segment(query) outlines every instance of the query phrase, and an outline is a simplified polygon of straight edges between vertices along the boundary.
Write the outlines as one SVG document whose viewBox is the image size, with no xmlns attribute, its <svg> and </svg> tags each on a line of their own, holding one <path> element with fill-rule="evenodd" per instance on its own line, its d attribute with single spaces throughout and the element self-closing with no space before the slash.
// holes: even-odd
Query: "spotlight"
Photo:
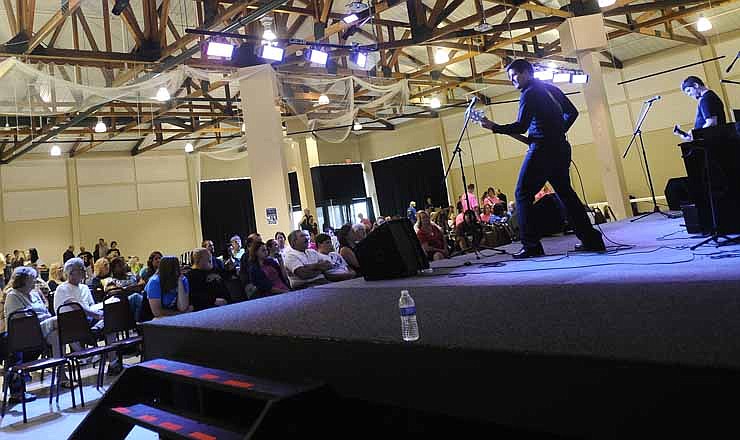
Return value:
<svg viewBox="0 0 740 440">
<path fill-rule="evenodd" d="M 602 8 L 610 6 L 616 3 L 616 0 L 598 0 L 598 6 Z"/>
<path fill-rule="evenodd" d="M 206 54 L 210 57 L 217 57 L 222 58 L 231 59 L 234 50 L 234 46 L 230 44 L 226 43 L 222 43 L 213 41 L 209 41 L 207 44 Z"/>
<path fill-rule="evenodd" d="M 330 100 L 328 96 L 324 94 L 321 94 L 318 99 L 318 104 L 321 105 L 326 105 L 330 103 Z"/>
<path fill-rule="evenodd" d="M 552 80 L 555 73 L 551 70 L 539 70 L 534 72 L 534 76 L 535 78 L 543 81 Z"/>
<path fill-rule="evenodd" d="M 280 62 L 284 61 L 283 60 L 284 54 L 284 49 L 279 47 L 267 44 L 263 45 L 259 48 L 259 56 L 264 59 Z"/>
<path fill-rule="evenodd" d="M 473 28 L 476 32 L 481 33 L 485 33 L 489 32 L 493 29 L 493 25 L 492 25 L 488 23 L 484 20 Z"/>
<path fill-rule="evenodd" d="M 571 80 L 571 74 L 569 73 L 558 72 L 553 75 L 553 83 L 563 83 L 570 82 Z"/>
<path fill-rule="evenodd" d="M 129 5 L 129 0 L 115 0 L 113 5 L 112 12 L 114 15 L 119 16 Z"/>
<path fill-rule="evenodd" d="M 160 102 L 165 102 L 169 100 L 170 99 L 170 95 L 167 89 L 163 86 L 158 89 L 158 90 L 154 99 Z"/>
<path fill-rule="evenodd" d="M 316 64 L 322 65 L 326 65 L 328 58 L 328 53 L 314 48 L 311 48 L 307 53 L 309 61 Z"/>
<path fill-rule="evenodd" d="M 449 61 L 449 53 L 446 51 L 442 49 L 437 49 L 435 52 L 434 56 L 434 60 L 435 64 L 441 64 L 445 63 Z"/>
<path fill-rule="evenodd" d="M 194 147 L 192 143 L 188 142 L 185 146 L 184 149 L 186 153 L 191 153 L 194 151 Z"/>
<path fill-rule="evenodd" d="M 573 74 L 571 78 L 571 82 L 574 84 L 584 84 L 588 82 L 588 75 L 583 73 L 576 73 L 578 74 Z"/>
<path fill-rule="evenodd" d="M 361 1 L 352 1 L 346 5 L 347 10 L 351 13 L 355 13 L 356 14 L 364 11 L 369 9 L 369 7 L 365 2 Z"/>
<path fill-rule="evenodd" d="M 347 24 L 351 24 L 359 20 L 359 17 L 355 14 L 351 14 L 346 16 L 341 19 Z"/>
<path fill-rule="evenodd" d="M 705 32 L 710 30 L 711 28 L 712 30 L 712 24 L 709 19 L 703 16 L 701 16 L 696 23 L 696 29 L 701 32 Z"/>
<path fill-rule="evenodd" d="M 50 150 L 49 154 L 52 156 L 56 157 L 61 156 L 62 152 L 60 147 L 58 146 L 60 145 L 53 145 Z"/>
<path fill-rule="evenodd" d="M 431 99 L 429 104 L 431 108 L 435 109 L 441 107 L 441 102 L 439 98 L 435 96 Z"/>
<path fill-rule="evenodd" d="M 273 20 L 271 16 L 265 16 L 260 19 L 260 21 L 264 29 L 262 37 L 263 40 L 272 41 L 278 38 L 271 29 Z"/>
<path fill-rule="evenodd" d="M 356 52 L 351 55 L 350 59 L 353 63 L 362 68 L 366 67 L 367 58 L 367 54 L 363 52 Z"/>
<path fill-rule="evenodd" d="M 353 130 L 355 131 L 359 131 L 363 129 L 363 125 L 358 121 L 355 121 L 353 126 Z"/>
<path fill-rule="evenodd" d="M 107 131 L 107 127 L 105 123 L 103 122 L 102 118 L 99 117 L 97 122 L 95 126 L 94 127 L 94 131 L 97 133 L 104 133 Z"/>
</svg>

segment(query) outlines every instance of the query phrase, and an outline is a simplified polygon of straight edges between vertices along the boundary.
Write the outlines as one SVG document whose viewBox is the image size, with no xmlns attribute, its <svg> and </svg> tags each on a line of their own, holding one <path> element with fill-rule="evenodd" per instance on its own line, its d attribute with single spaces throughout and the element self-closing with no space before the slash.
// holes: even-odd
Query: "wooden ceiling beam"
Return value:
<svg viewBox="0 0 740 440">
<path fill-rule="evenodd" d="M 146 38 L 139 25 L 136 17 L 130 5 L 123 10 L 120 16 L 126 26 L 128 30 L 135 42 L 137 47 L 143 47 L 143 42 Z"/>
<path fill-rule="evenodd" d="M 50 33 L 54 32 L 57 37 L 66 19 L 66 17 L 76 12 L 79 8 L 81 4 L 80 0 L 72 0 L 69 4 L 69 9 L 66 13 L 61 10 L 59 10 L 53 14 L 51 18 L 40 28 L 38 32 L 34 33 L 25 52 L 26 54 L 30 54 Z M 9 0 L 5 0 L 7 9 Z M 51 39 L 55 42 L 56 38 Z M 12 9 L 8 11 L 12 13 Z"/>
<path fill-rule="evenodd" d="M 12 0 L 3 0 L 4 4 L 9 25 L 12 35 L 17 35 L 19 31 L 18 27 L 18 23 L 15 14 L 12 2 Z"/>
</svg>

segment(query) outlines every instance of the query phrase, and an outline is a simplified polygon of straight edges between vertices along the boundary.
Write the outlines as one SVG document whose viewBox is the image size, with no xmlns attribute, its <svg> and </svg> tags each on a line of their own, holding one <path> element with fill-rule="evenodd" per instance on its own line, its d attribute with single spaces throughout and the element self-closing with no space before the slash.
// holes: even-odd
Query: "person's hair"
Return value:
<svg viewBox="0 0 740 440">
<path fill-rule="evenodd" d="M 64 280 L 64 273 L 63 266 L 57 263 L 53 263 L 50 267 L 49 272 L 49 279 L 57 281 Z"/>
<path fill-rule="evenodd" d="M 456 204 L 456 208 L 459 213 L 463 212 L 463 206 L 462 202 L 458 201 Z"/>
<path fill-rule="evenodd" d="M 296 242 L 299 235 L 302 235 L 304 231 L 302 230 L 293 230 L 288 236 L 288 242 L 291 248 L 294 248 Z"/>
<path fill-rule="evenodd" d="M 331 237 L 327 234 L 323 233 L 317 234 L 314 240 L 317 245 L 321 244 L 327 241 L 331 241 Z"/>
<path fill-rule="evenodd" d="M 261 241 L 253 240 L 250 245 L 249 248 L 249 254 L 248 261 L 252 264 L 257 263 L 258 261 L 257 253 L 261 247 L 265 246 L 265 243 Z"/>
<path fill-rule="evenodd" d="M 69 277 L 70 272 L 75 269 L 80 269 L 84 274 L 85 268 L 84 261 L 80 258 L 71 258 L 64 263 L 63 271 L 66 276 Z"/>
<path fill-rule="evenodd" d="M 473 189 L 474 191 L 475 185 L 476 184 L 471 183 L 467 185 L 467 189 L 472 191 Z"/>
<path fill-rule="evenodd" d="M 102 276 L 103 274 L 103 269 L 107 267 L 109 269 L 110 266 L 108 260 L 105 258 L 99 258 L 94 264 L 94 275 L 98 277 Z"/>
<path fill-rule="evenodd" d="M 201 247 L 203 248 L 207 248 L 209 243 L 213 244 L 213 241 L 208 239 L 206 239 L 202 241 Z"/>
<path fill-rule="evenodd" d="M 231 237 L 229 241 L 231 242 L 234 241 L 238 241 L 241 245 L 241 239 L 239 235 L 235 235 Z"/>
<path fill-rule="evenodd" d="M 341 247 L 353 247 L 349 237 L 352 229 L 352 225 L 350 223 L 346 223 L 336 232 L 336 236 Z"/>
<path fill-rule="evenodd" d="M 491 210 L 491 205 L 489 204 L 485 204 L 483 208 L 483 212 L 485 213 L 486 212 L 486 208 L 488 208 L 490 214 Z"/>
<path fill-rule="evenodd" d="M 116 254 L 116 256 L 120 256 L 120 250 L 117 248 L 113 249 L 109 249 L 109 250 L 106 256 L 110 256 L 112 254 Z"/>
<path fill-rule="evenodd" d="M 191 257 L 191 261 L 195 264 L 196 264 L 200 265 L 201 261 L 202 261 L 209 251 L 207 248 L 203 247 L 199 248 L 195 248 L 192 252 Z"/>
<path fill-rule="evenodd" d="M 694 87 L 699 86 L 704 87 L 705 85 L 704 83 L 699 77 L 695 76 L 689 76 L 685 79 L 684 79 L 681 85 L 682 92 L 685 88 L 690 87 Z"/>
<path fill-rule="evenodd" d="M 272 246 L 277 246 L 277 240 L 273 239 L 268 239 L 265 243 L 269 255 L 270 250 Z"/>
<path fill-rule="evenodd" d="M 486 193 L 493 192 L 495 196 L 496 193 L 496 190 L 492 187 L 488 187 L 488 190 L 487 188 Z"/>
<path fill-rule="evenodd" d="M 39 257 L 38 252 L 36 248 L 29 248 L 28 253 L 29 251 L 29 258 L 31 263 L 34 264 L 38 261 Z"/>
<path fill-rule="evenodd" d="M 278 236 L 282 236 L 284 240 L 288 240 L 284 232 L 279 231 L 275 233 L 274 238 L 276 241 L 278 238 Z"/>
<path fill-rule="evenodd" d="M 261 238 L 260 234 L 256 233 L 252 233 L 247 236 L 246 241 L 245 247 L 247 248 L 251 248 L 251 244 L 255 241 L 262 241 L 256 239 L 259 237 Z"/>
<path fill-rule="evenodd" d="M 110 246 L 111 244 L 111 248 L 114 244 L 116 245 L 118 244 L 117 241 L 111 241 Z"/>
<path fill-rule="evenodd" d="M 159 251 L 154 251 L 150 253 L 150 254 L 147 261 L 147 269 L 149 270 L 150 274 L 150 275 L 157 271 L 156 270 L 153 265 L 153 262 L 156 256 L 159 256 L 161 260 L 163 254 Z"/>
<path fill-rule="evenodd" d="M 422 224 L 422 220 L 421 220 L 424 215 L 429 216 L 429 215 L 426 211 L 422 210 L 417 215 L 417 227 L 419 227 L 420 228 Z M 431 218 L 430 216 L 430 220 L 431 222 Z"/>
<path fill-rule="evenodd" d="M 19 266 L 14 270 L 10 280 L 7 286 L 12 289 L 16 289 L 22 287 L 27 283 L 29 279 L 35 281 L 38 276 L 36 270 L 31 267 L 23 266 Z"/>
<path fill-rule="evenodd" d="M 506 204 L 502 203 L 498 203 L 493 206 L 493 214 L 497 216 L 503 216 L 507 209 Z"/>
<path fill-rule="evenodd" d="M 174 256 L 163 256 L 160 262 L 160 265 L 158 271 L 159 275 L 161 292 L 169 292 L 176 288 L 181 272 L 179 259 Z"/>
<path fill-rule="evenodd" d="M 110 261 L 110 265 L 111 277 L 113 274 L 113 270 L 114 266 L 119 265 L 123 266 L 124 270 L 126 269 L 127 264 L 124 258 L 119 256 L 114 258 Z"/>
<path fill-rule="evenodd" d="M 531 63 L 525 59 L 516 59 L 506 66 L 506 71 L 513 70 L 518 73 L 522 73 L 526 72 L 531 75 L 535 71 Z"/>
<path fill-rule="evenodd" d="M 476 213 L 472 210 L 468 210 L 464 212 L 464 216 L 463 219 L 466 220 L 470 220 L 471 222 L 475 222 L 476 217 Z"/>
</svg>

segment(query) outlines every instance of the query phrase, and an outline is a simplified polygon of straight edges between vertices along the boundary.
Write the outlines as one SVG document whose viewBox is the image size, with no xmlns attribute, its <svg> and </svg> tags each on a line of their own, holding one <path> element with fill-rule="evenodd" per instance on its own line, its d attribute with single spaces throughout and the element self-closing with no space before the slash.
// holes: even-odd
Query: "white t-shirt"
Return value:
<svg viewBox="0 0 740 440">
<path fill-rule="evenodd" d="M 322 259 L 319 253 L 312 249 L 307 249 L 303 252 L 290 248 L 286 248 L 284 256 L 284 264 L 288 271 L 288 277 L 291 284 L 291 287 L 296 288 L 302 287 L 304 285 L 317 280 L 325 279 L 324 275 L 320 274 L 310 279 L 301 279 L 294 274 L 295 270 L 301 267 L 308 265 L 319 263 Z"/>
<path fill-rule="evenodd" d="M 319 257 L 323 260 L 330 262 L 332 266 L 326 273 L 334 274 L 347 273 L 349 272 L 349 268 L 346 262 L 342 256 L 336 252 L 331 252 L 327 255 L 319 253 Z"/>
<path fill-rule="evenodd" d="M 68 282 L 64 282 L 57 287 L 54 296 L 54 310 L 56 311 L 60 305 L 70 302 L 76 302 L 81 304 L 83 308 L 87 310 L 95 304 L 94 299 L 88 286 L 81 283 L 76 286 L 72 285 Z"/>
</svg>

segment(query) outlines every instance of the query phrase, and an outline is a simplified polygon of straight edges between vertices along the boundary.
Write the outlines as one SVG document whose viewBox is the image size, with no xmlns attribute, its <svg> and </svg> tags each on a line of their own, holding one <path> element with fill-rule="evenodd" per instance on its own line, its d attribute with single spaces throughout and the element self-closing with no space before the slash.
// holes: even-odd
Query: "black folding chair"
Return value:
<svg viewBox="0 0 740 440">
<path fill-rule="evenodd" d="M 132 313 L 128 299 L 128 293 L 124 292 L 118 292 L 109 296 L 103 304 L 104 316 L 104 320 L 103 335 L 114 335 L 116 339 L 108 345 L 116 347 L 116 352 L 122 367 L 123 365 L 123 353 L 141 345 L 143 341 L 142 336 L 131 336 L 131 332 L 137 329 L 136 322 Z M 108 340 L 106 337 L 106 344 Z"/>
<path fill-rule="evenodd" d="M 90 358 L 94 356 L 100 356 L 100 362 L 98 369 L 96 388 L 100 389 L 103 383 L 103 375 L 105 355 L 109 352 L 115 350 L 115 346 L 97 346 L 97 338 L 91 330 L 84 310 L 79 303 L 73 302 L 60 305 L 57 309 L 57 319 L 60 349 L 67 362 L 73 391 L 76 382 L 79 386 L 81 404 L 84 408 L 84 398 L 80 364 L 79 360 Z M 66 345 L 75 343 L 81 343 L 83 348 L 66 354 Z M 73 408 L 77 408 L 73 392 L 72 393 Z M 85 345 L 93 345 L 89 348 L 85 348 Z"/>
<path fill-rule="evenodd" d="M 46 353 L 49 347 L 43 336 L 38 318 L 32 310 L 19 310 L 10 314 L 7 320 L 8 327 L 7 346 L 7 354 L 22 352 L 37 352 Z M 16 365 L 8 366 L 5 370 L 5 375 L 3 385 L 3 398 L 1 414 L 4 418 L 7 401 L 7 394 L 12 380 L 17 376 L 22 381 L 22 391 L 21 400 L 23 411 L 23 422 L 27 424 L 26 403 L 25 399 L 26 389 L 26 382 L 25 375 L 31 372 L 51 368 L 52 372 L 49 395 L 49 404 L 51 404 L 56 380 L 61 374 L 60 368 L 64 367 L 66 360 L 62 358 L 49 357 L 26 362 Z M 56 387 L 57 394 L 56 403 L 59 399 L 59 384 L 57 380 Z"/>
</svg>

